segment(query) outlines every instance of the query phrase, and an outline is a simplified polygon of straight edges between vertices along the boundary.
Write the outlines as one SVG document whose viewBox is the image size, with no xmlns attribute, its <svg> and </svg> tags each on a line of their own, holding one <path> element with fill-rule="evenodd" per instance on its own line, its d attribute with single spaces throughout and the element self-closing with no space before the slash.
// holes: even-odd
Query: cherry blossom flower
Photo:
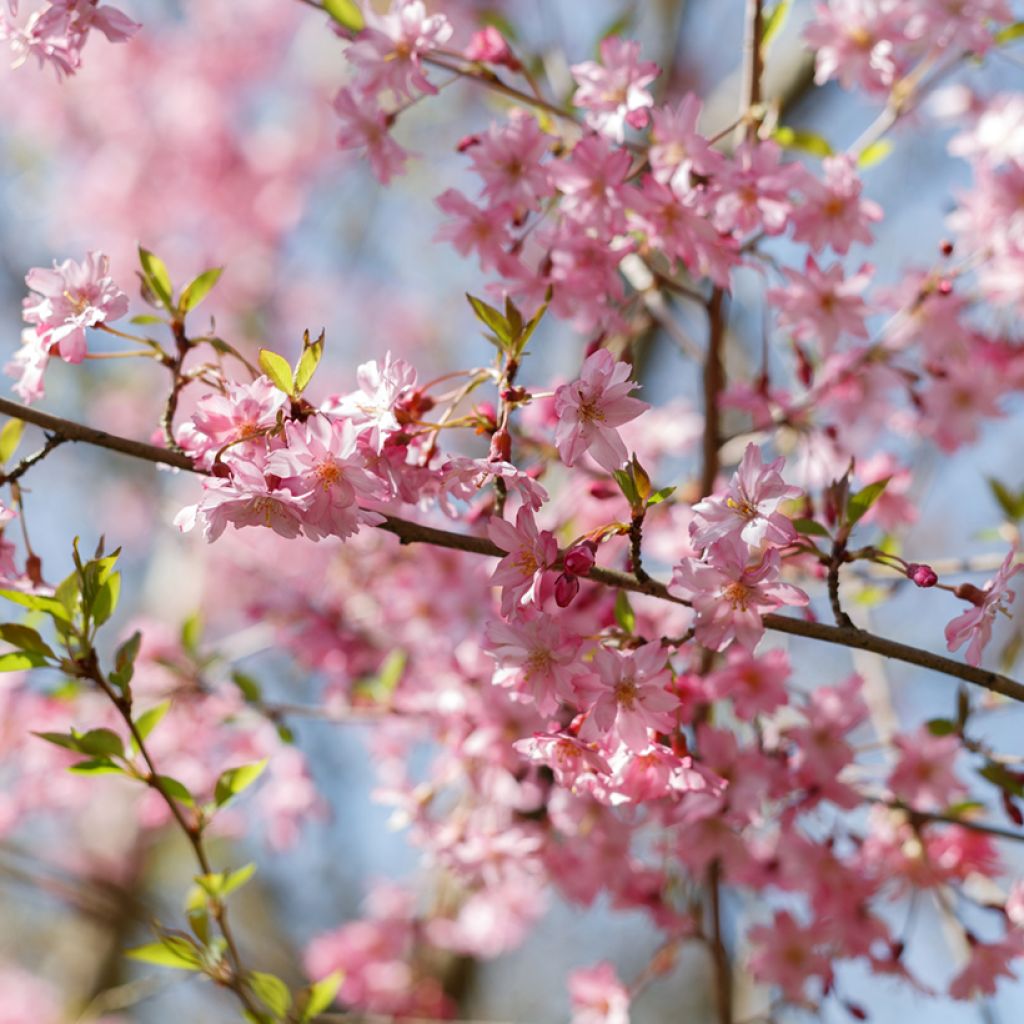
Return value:
<svg viewBox="0 0 1024 1024">
<path fill-rule="evenodd" d="M 729 650 L 726 665 L 712 674 L 709 681 L 716 698 L 731 698 L 737 718 L 749 721 L 761 714 L 769 714 L 787 703 L 788 696 L 785 684 L 791 675 L 791 665 L 784 650 L 771 650 L 756 658 L 750 652 L 740 647 L 734 647 Z"/>
<path fill-rule="evenodd" d="M 626 124 L 637 129 L 647 125 L 649 108 L 653 106 L 653 98 L 646 87 L 658 76 L 660 70 L 654 62 L 640 62 L 640 43 L 612 36 L 602 40 L 600 47 L 601 63 L 589 61 L 574 65 L 570 69 L 579 87 L 573 98 L 574 105 L 586 111 L 584 120 L 594 130 L 620 143 L 624 140 Z"/>
<path fill-rule="evenodd" d="M 574 793 L 590 792 L 600 778 L 611 774 L 611 768 L 599 745 L 594 742 L 585 742 L 577 737 L 563 732 L 551 735 L 537 734 L 529 738 L 517 741 L 514 745 L 515 749 L 533 762 L 550 768 L 558 784 Z"/>
<path fill-rule="evenodd" d="M 499 207 L 505 204 L 516 210 L 536 209 L 542 199 L 550 195 L 552 188 L 543 160 L 551 146 L 551 140 L 538 126 L 536 118 L 523 111 L 514 110 L 503 124 L 492 124 L 485 134 L 475 137 L 474 143 L 468 151 L 473 170 L 484 182 L 483 195 L 492 205 Z"/>
<path fill-rule="evenodd" d="M 1013 933 L 1001 941 L 986 943 L 974 939 L 968 943 L 969 955 L 967 964 L 950 983 L 949 994 L 954 999 L 969 1000 L 984 996 L 991 996 L 995 994 L 999 977 L 1015 978 L 1015 974 L 1010 964 L 1024 955 L 1024 942 L 1019 934 Z"/>
<path fill-rule="evenodd" d="M 783 164 L 781 148 L 774 142 L 744 142 L 737 150 L 723 173 L 715 209 L 715 224 L 721 231 L 746 233 L 762 230 L 769 235 L 778 235 L 786 231 L 793 208 L 791 193 L 804 178 L 800 166 Z"/>
<path fill-rule="evenodd" d="M 55 262 L 52 270 L 34 267 L 24 278 L 34 294 L 24 300 L 24 318 L 34 329 L 40 343 L 69 363 L 79 363 L 84 359 L 87 349 L 85 329 L 123 317 L 128 311 L 128 297 L 109 275 L 109 259 L 101 253 L 90 250 L 81 264 L 69 259 L 59 265 Z"/>
<path fill-rule="evenodd" d="M 747 938 L 754 948 L 750 961 L 750 970 L 756 978 L 779 986 L 788 1001 L 802 1003 L 807 982 L 816 977 L 827 983 L 832 977 L 830 957 L 822 946 L 820 935 L 813 926 L 801 926 L 787 911 L 776 911 L 772 923 L 751 928 Z"/>
<path fill-rule="evenodd" d="M 15 379 L 13 389 L 27 405 L 45 396 L 44 375 L 50 358 L 48 346 L 33 328 L 25 328 L 21 335 L 22 345 L 12 356 L 4 368 L 4 372 Z"/>
<path fill-rule="evenodd" d="M 725 495 L 706 498 L 694 506 L 695 516 L 691 524 L 690 531 L 694 546 L 703 549 L 724 538 L 736 538 L 752 549 L 759 550 L 767 546 L 785 546 L 796 539 L 796 532 L 790 519 L 778 510 L 783 502 L 799 498 L 803 493 L 800 488 L 785 485 L 780 473 L 785 461 L 781 456 L 766 466 L 762 461 L 760 449 L 751 443 L 746 448 L 740 465 L 730 482 Z"/>
<path fill-rule="evenodd" d="M 558 554 L 558 544 L 552 533 L 538 530 L 531 510 L 524 506 L 518 512 L 515 526 L 498 517 L 492 517 L 488 523 L 488 534 L 491 540 L 506 552 L 491 577 L 491 584 L 502 587 L 501 605 L 503 617 L 509 618 L 517 607 L 537 602 L 539 588 L 545 572 L 554 565 Z"/>
<path fill-rule="evenodd" d="M 794 241 L 805 242 L 816 252 L 829 245 L 838 253 L 845 254 L 854 242 L 868 244 L 873 240 L 869 225 L 880 221 L 883 216 L 882 208 L 875 202 L 861 198 L 862 186 L 852 157 L 841 155 L 825 158 L 822 165 L 826 176 L 823 182 L 809 174 L 803 183 L 802 192 L 805 201 L 793 211 Z"/>
<path fill-rule="evenodd" d="M 791 328 L 794 339 L 814 341 L 825 356 L 832 353 L 841 335 L 845 334 L 864 339 L 869 337 L 865 321 L 868 314 L 868 307 L 861 295 L 869 283 L 871 268 L 864 266 L 854 275 L 846 277 L 840 264 L 834 264 L 826 270 L 821 269 L 812 256 L 808 255 L 804 274 L 787 268 L 783 271 L 788 281 L 784 288 L 768 290 L 766 299 L 779 308 L 779 326 Z"/>
<path fill-rule="evenodd" d="M 333 109 L 341 121 L 336 142 L 341 149 L 357 149 L 365 152 L 375 177 L 383 184 L 388 184 L 392 178 L 402 173 L 409 154 L 393 137 L 390 131 L 392 119 L 386 112 L 376 107 L 373 101 L 355 93 L 350 89 L 342 89 L 334 96 Z"/>
<path fill-rule="evenodd" d="M 624 222 L 622 189 L 632 161 L 629 151 L 613 145 L 601 136 L 588 134 L 575 146 L 568 158 L 555 161 L 549 166 L 549 180 L 564 196 L 560 206 L 563 216 L 571 219 L 581 226 L 603 230 L 618 230 Z"/>
<path fill-rule="evenodd" d="M 1017 549 L 1013 548 L 1007 555 L 995 577 L 980 590 L 972 585 L 963 585 L 957 589 L 957 594 L 971 602 L 973 607 L 955 618 L 946 626 L 945 635 L 948 650 L 955 651 L 968 641 L 965 659 L 970 665 L 979 666 L 984 649 L 990 640 L 995 617 L 999 613 L 1008 614 L 1008 607 L 1015 599 L 1015 592 L 1009 589 L 1009 581 L 1024 569 L 1024 565 L 1016 563 Z"/>
<path fill-rule="evenodd" d="M 389 435 L 402 429 L 398 417 L 402 401 L 415 389 L 417 378 L 416 370 L 405 360 L 393 357 L 389 350 L 382 362 L 374 360 L 361 364 L 357 369 L 358 391 L 330 398 L 320 406 L 322 411 L 350 419 L 359 426 L 373 431 L 375 438 L 374 446 L 380 451 Z"/>
<path fill-rule="evenodd" d="M 436 232 L 435 239 L 450 241 L 458 253 L 464 256 L 475 251 L 483 271 L 500 267 L 505 260 L 512 241 L 507 225 L 513 219 L 514 211 L 511 206 L 482 208 L 475 205 L 455 189 L 449 189 L 436 198 L 437 206 L 451 218 Z"/>
<path fill-rule="evenodd" d="M 889 776 L 888 783 L 894 795 L 914 809 L 926 810 L 943 810 L 967 790 L 954 771 L 956 756 L 960 749 L 960 739 L 955 736 L 933 736 L 923 727 L 911 735 L 894 737 L 894 744 L 900 754 L 899 759 Z"/>
<path fill-rule="evenodd" d="M 648 730 L 671 731 L 676 724 L 672 713 L 678 705 L 678 699 L 665 688 L 671 680 L 664 651 L 658 643 L 648 643 L 627 652 L 619 651 L 603 646 L 596 648 L 593 663 L 598 675 L 588 677 L 578 684 L 585 700 L 593 704 L 580 732 L 581 738 L 588 739 L 607 736 L 612 732 L 633 751 L 642 752 L 650 743 Z"/>
<path fill-rule="evenodd" d="M 360 71 L 358 85 L 363 93 L 390 91 L 402 98 L 411 98 L 418 91 L 431 94 L 438 92 L 425 75 L 421 58 L 428 51 L 442 47 L 452 36 L 454 27 L 442 13 L 428 15 L 423 0 L 393 0 L 387 12 L 380 15 L 368 4 L 365 14 L 366 26 L 357 39 L 347 50 L 347 57 Z"/>
<path fill-rule="evenodd" d="M 746 547 L 732 540 L 718 541 L 709 548 L 704 561 L 686 560 L 675 567 L 669 589 L 670 594 L 690 600 L 696 614 L 695 633 L 698 643 L 712 650 L 722 651 L 734 640 L 752 651 L 764 633 L 761 615 L 783 606 L 805 606 L 808 602 L 807 594 L 795 586 L 779 581 L 780 561 L 778 549 L 770 548 L 761 553 L 757 562 L 748 565 Z"/>
<path fill-rule="evenodd" d="M 649 408 L 648 404 L 628 395 L 636 386 L 629 378 L 631 371 L 629 364 L 616 360 L 607 349 L 599 349 L 587 358 L 576 381 L 559 387 L 555 394 L 555 409 L 558 419 L 556 443 L 560 457 L 566 465 L 573 467 L 588 450 L 597 463 L 610 472 L 621 468 L 628 459 L 628 454 L 616 428 L 634 419 Z"/>
<path fill-rule="evenodd" d="M 693 175 L 708 177 L 720 173 L 724 166 L 724 159 L 718 151 L 714 150 L 697 128 L 702 106 L 700 99 L 692 93 L 687 93 L 675 108 L 667 106 L 654 109 L 649 158 L 654 177 L 657 182 L 670 186 L 677 195 L 684 196 L 691 190 Z"/>
<path fill-rule="evenodd" d="M 629 1024 L 629 992 L 618 978 L 614 966 L 605 961 L 593 967 L 574 971 L 569 978 L 569 989 L 572 1002 L 572 1013 L 571 1024 Z"/>
<path fill-rule="evenodd" d="M 287 447 L 276 449 L 266 459 L 264 471 L 280 478 L 282 486 L 306 502 L 302 515 L 304 522 L 303 532 L 314 541 L 332 535 L 345 539 L 357 532 L 361 525 L 375 525 L 384 521 L 380 514 L 360 507 L 357 500 L 380 496 L 381 486 L 379 479 L 371 475 L 357 446 L 357 428 L 348 420 L 333 420 L 325 416 L 312 416 L 303 423 L 289 423 L 286 428 Z"/>
</svg>

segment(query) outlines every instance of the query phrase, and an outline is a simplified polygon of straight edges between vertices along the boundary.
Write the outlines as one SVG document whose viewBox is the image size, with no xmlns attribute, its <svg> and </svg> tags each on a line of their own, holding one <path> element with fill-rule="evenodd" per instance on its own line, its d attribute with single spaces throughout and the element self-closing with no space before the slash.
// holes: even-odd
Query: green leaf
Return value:
<svg viewBox="0 0 1024 1024">
<path fill-rule="evenodd" d="M 1011 795 L 1024 798 L 1024 784 L 1018 778 L 1016 774 L 997 762 L 991 761 L 978 773 L 984 778 Z"/>
<path fill-rule="evenodd" d="M 649 498 L 647 502 L 648 507 L 654 506 L 663 502 L 675 492 L 676 486 L 668 486 L 655 491 Z"/>
<path fill-rule="evenodd" d="M 516 357 L 521 356 L 534 332 L 546 313 L 549 306 L 549 301 L 545 301 L 543 305 L 537 310 L 533 316 L 522 329 L 519 335 L 515 350 Z"/>
<path fill-rule="evenodd" d="M 766 14 L 763 21 L 761 44 L 762 50 L 766 49 L 781 30 L 785 22 L 791 7 L 791 0 L 780 0 Z"/>
<path fill-rule="evenodd" d="M 130 318 L 130 323 L 138 325 L 165 325 L 168 323 L 167 319 L 153 314 L 140 314 Z"/>
<path fill-rule="evenodd" d="M 303 993 L 304 1001 L 300 1019 L 302 1024 L 306 1024 L 331 1006 L 343 981 L 344 975 L 342 971 L 336 971 L 306 988 Z"/>
<path fill-rule="evenodd" d="M 1024 22 L 1016 22 L 998 31 L 994 37 L 994 41 L 998 45 L 1014 41 L 1020 38 L 1024 37 Z"/>
<path fill-rule="evenodd" d="M 777 143 L 785 148 L 799 150 L 821 158 L 833 155 L 834 151 L 830 143 L 822 136 L 813 132 L 780 125 L 774 131 L 772 137 Z"/>
<path fill-rule="evenodd" d="M 203 624 L 200 614 L 197 610 L 185 620 L 182 625 L 180 635 L 181 644 L 186 653 L 192 655 L 196 654 L 203 633 Z"/>
<path fill-rule="evenodd" d="M 466 292 L 466 297 L 479 321 L 485 325 L 495 336 L 499 348 L 504 349 L 512 342 L 513 338 L 510 324 L 504 315 L 494 307 Z"/>
<path fill-rule="evenodd" d="M 39 654 L 47 658 L 56 660 L 57 656 L 36 630 L 20 624 L 0 624 L 0 639 L 23 651 Z"/>
<path fill-rule="evenodd" d="M 291 367 L 283 357 L 268 349 L 261 348 L 259 352 L 258 361 L 260 367 L 276 387 L 291 397 L 295 390 L 295 384 L 293 379 Z"/>
<path fill-rule="evenodd" d="M 78 749 L 83 753 L 98 757 L 123 756 L 124 752 L 123 742 L 120 736 L 112 730 L 107 728 L 96 728 L 78 736 Z"/>
<path fill-rule="evenodd" d="M 868 485 L 848 498 L 846 510 L 846 516 L 848 523 L 853 527 L 867 512 L 884 491 L 891 477 L 881 480 Z"/>
<path fill-rule="evenodd" d="M 826 528 L 814 520 L 805 518 L 800 518 L 792 521 L 794 527 L 798 533 L 810 536 L 821 536 L 829 539 L 830 535 Z"/>
<path fill-rule="evenodd" d="M 241 671 L 237 670 L 232 672 L 231 676 L 232 680 L 248 703 L 259 703 L 262 698 L 262 692 L 259 683 L 251 676 Z"/>
<path fill-rule="evenodd" d="M 142 713 L 135 721 L 135 728 L 144 741 L 149 736 L 170 709 L 172 701 L 168 699 Z"/>
<path fill-rule="evenodd" d="M 176 800 L 188 806 L 194 806 L 195 802 L 194 798 L 186 786 L 176 779 L 164 775 L 154 776 L 153 782 L 159 783 L 160 789 L 167 795 Z"/>
<path fill-rule="evenodd" d="M 65 622 L 69 621 L 69 613 L 61 601 L 56 598 L 24 593 L 19 591 L 0 589 L 0 596 L 14 603 L 33 611 L 38 611 Z"/>
<path fill-rule="evenodd" d="M 80 762 L 70 766 L 68 770 L 72 773 L 79 775 L 120 774 L 125 774 L 125 770 L 108 759 L 98 758 Z"/>
<path fill-rule="evenodd" d="M 642 505 L 646 503 L 652 493 L 651 489 L 652 485 L 649 475 L 639 462 L 635 453 L 633 453 L 630 466 L 633 480 L 638 499 L 638 504 Z"/>
<path fill-rule="evenodd" d="M 628 634 L 633 634 L 636 623 L 635 613 L 630 603 L 628 595 L 625 590 L 618 590 L 616 596 L 614 610 L 615 621 Z"/>
<path fill-rule="evenodd" d="M 857 158 L 857 166 L 863 170 L 871 167 L 881 162 L 889 155 L 893 148 L 893 143 L 886 139 L 880 139 L 861 151 Z"/>
<path fill-rule="evenodd" d="M 126 690 L 134 674 L 134 665 L 140 649 L 142 637 L 141 632 L 135 631 L 132 636 L 118 647 L 115 656 L 115 670 L 108 674 L 110 682 L 123 692 Z"/>
<path fill-rule="evenodd" d="M 957 733 L 957 724 L 950 719 L 942 718 L 934 718 L 927 721 L 926 726 L 930 734 L 936 736 L 945 736 Z"/>
<path fill-rule="evenodd" d="M 0 466 L 6 464 L 13 456 L 21 440 L 25 426 L 24 422 L 18 419 L 9 419 L 0 430 Z"/>
<path fill-rule="evenodd" d="M 633 479 L 632 472 L 623 470 L 615 470 L 612 475 L 626 499 L 632 509 L 636 508 L 640 505 L 639 498 Z"/>
<path fill-rule="evenodd" d="M 1008 487 L 996 478 L 990 477 L 986 480 L 995 499 L 1006 516 L 1008 521 L 1015 522 L 1024 517 L 1024 494 L 1015 496 Z"/>
<path fill-rule="evenodd" d="M 172 285 L 166 266 L 162 260 L 149 250 L 139 246 L 138 252 L 145 282 L 151 292 L 169 312 L 173 311 Z"/>
<path fill-rule="evenodd" d="M 382 664 L 377 676 L 377 685 L 385 694 L 390 696 L 396 689 L 404 671 L 407 661 L 407 655 L 403 650 L 395 649 L 389 653 Z"/>
<path fill-rule="evenodd" d="M 107 622 L 116 609 L 120 595 L 121 577 L 120 572 L 114 572 L 101 584 L 92 607 L 92 615 L 95 625 L 99 626 Z"/>
<path fill-rule="evenodd" d="M 82 752 L 79 743 L 79 737 L 74 734 L 66 734 L 51 732 L 33 732 L 32 734 L 46 741 L 59 747 L 77 752 Z"/>
<path fill-rule="evenodd" d="M 25 651 L 17 651 L 0 655 L 0 672 L 17 671 L 44 666 L 48 664 L 47 658 L 42 653 Z"/>
<path fill-rule="evenodd" d="M 323 333 L 317 341 L 305 346 L 295 371 L 295 388 L 297 394 L 301 394 L 309 384 L 322 358 L 324 348 Z"/>
<path fill-rule="evenodd" d="M 252 862 L 240 868 L 226 873 L 221 888 L 221 895 L 225 897 L 241 888 L 253 877 L 256 872 L 256 865 Z"/>
<path fill-rule="evenodd" d="M 264 760 L 227 770 L 220 775 L 216 783 L 214 799 L 217 806 L 223 806 L 234 797 L 243 791 L 259 778 L 266 766 L 268 760 Z"/>
<path fill-rule="evenodd" d="M 219 267 L 207 270 L 196 277 L 182 291 L 179 301 L 179 309 L 182 313 L 186 313 L 196 308 L 216 285 L 224 269 Z"/>
<path fill-rule="evenodd" d="M 125 955 L 129 958 L 139 961 L 177 969 L 196 971 L 201 970 L 202 962 L 199 949 L 189 940 L 174 936 L 164 936 L 161 941 L 126 950 Z"/>
<path fill-rule="evenodd" d="M 359 32 L 364 28 L 365 22 L 361 11 L 355 0 L 322 0 L 322 7 L 330 17 L 345 28 L 353 32 Z"/>
<path fill-rule="evenodd" d="M 282 1018 L 286 1015 L 291 1005 L 292 999 L 290 991 L 285 983 L 275 975 L 257 971 L 251 971 L 248 976 L 248 983 L 251 990 L 273 1013 Z"/>
</svg>

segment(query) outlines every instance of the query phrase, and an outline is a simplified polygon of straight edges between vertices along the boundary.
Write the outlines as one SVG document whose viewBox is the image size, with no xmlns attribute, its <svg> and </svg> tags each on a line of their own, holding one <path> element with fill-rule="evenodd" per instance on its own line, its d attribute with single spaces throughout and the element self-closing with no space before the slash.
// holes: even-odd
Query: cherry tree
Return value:
<svg viewBox="0 0 1024 1024">
<path fill-rule="evenodd" d="M 800 1011 L 884 1020 L 876 977 L 915 1006 L 1021 998 L 1014 974 L 1024 951 L 1024 892 L 1015 857 L 1024 836 L 1024 774 L 1015 730 L 1024 684 L 1013 677 L 1024 632 L 1013 616 L 1024 500 L 1019 483 L 988 472 L 992 439 L 1012 439 L 1024 372 L 1017 320 L 1024 291 L 1024 99 L 999 74 L 1018 65 L 1024 13 L 1007 0 L 841 0 L 735 4 L 734 75 L 688 85 L 670 53 L 653 60 L 638 37 L 635 4 L 577 60 L 509 5 L 487 9 L 468 0 L 260 0 L 249 14 L 206 0 L 168 24 L 91 0 L 7 1 L 0 23 L 13 63 L 11 130 L 52 148 L 55 181 L 80 181 L 42 201 L 85 246 L 24 267 L 20 336 L 5 365 L 16 398 L 0 398 L 0 594 L 8 607 L 0 627 L 0 838 L 22 875 L 87 915 L 116 908 L 112 954 L 86 992 L 3 961 L 4 1021 L 147 1020 L 147 987 L 173 971 L 222 996 L 218 1009 L 257 1024 L 465 1018 L 474 969 L 535 941 L 553 904 L 600 908 L 612 925 L 643 921 L 640 969 L 563 947 L 559 992 L 544 992 L 544 1019 L 600 1024 L 639 1020 L 689 963 L 717 1024 L 787 1020 Z M 345 294 L 371 311 L 340 360 L 314 311 L 335 300 L 332 278 L 298 282 L 288 263 L 317 188 L 345 168 L 393 190 L 435 160 L 434 195 L 411 189 L 412 217 L 436 225 L 427 273 L 454 250 L 466 303 L 444 311 L 442 357 L 412 331 L 402 295 Z M 367 886 L 359 913 L 271 957 L 244 912 L 270 857 L 242 858 L 239 833 L 255 824 L 269 851 L 302 850 L 330 812 L 330 789 L 303 726 L 362 730 L 380 802 L 420 856 L 418 872 Z M 970 186 L 940 197 L 946 237 L 894 262 L 881 235 L 914 198 L 872 187 L 898 145 L 932 145 Z M 47 467 L 76 463 L 100 449 L 141 470 L 113 503 L 86 486 L 54 522 Z M 173 592 L 158 615 L 139 592 L 137 554 L 154 534 L 171 554 L 170 587 L 196 606 L 186 615 Z M 188 882 L 149 895 L 136 877 L 142 854 L 167 838 L 189 859 Z M 851 141 L 800 125 L 800 101 L 857 100 Z M 305 35 L 324 61 L 295 61 L 292 45 Z M 935 473 L 936 459 L 957 460 L 958 480 Z"/>
</svg>

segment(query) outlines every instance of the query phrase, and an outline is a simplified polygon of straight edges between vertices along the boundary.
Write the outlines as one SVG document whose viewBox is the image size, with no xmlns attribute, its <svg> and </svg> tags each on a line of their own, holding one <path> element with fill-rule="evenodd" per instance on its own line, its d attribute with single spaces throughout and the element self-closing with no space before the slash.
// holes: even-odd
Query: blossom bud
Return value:
<svg viewBox="0 0 1024 1024">
<path fill-rule="evenodd" d="M 465 52 L 466 60 L 503 65 L 516 72 L 521 66 L 519 62 L 511 52 L 507 42 L 498 30 L 492 26 L 486 26 L 473 34 Z"/>
<path fill-rule="evenodd" d="M 930 566 L 914 563 L 907 565 L 907 576 L 919 587 L 923 588 L 934 587 L 938 581 L 938 576 Z"/>
<path fill-rule="evenodd" d="M 940 251 L 943 256 L 948 258 L 954 253 L 954 246 L 952 241 L 945 239 L 940 244 Z"/>
<path fill-rule="evenodd" d="M 567 607 L 577 596 L 580 586 L 578 577 L 563 572 L 557 577 L 554 587 L 554 594 L 557 605 L 562 608 Z"/>
<path fill-rule="evenodd" d="M 939 283 L 937 289 L 940 295 L 947 296 L 951 294 L 953 290 L 953 286 L 951 281 L 947 279 L 942 279 Z"/>
<path fill-rule="evenodd" d="M 465 136 L 457 143 L 456 150 L 460 154 L 475 146 L 480 144 L 480 134 L 470 134 Z"/>
<path fill-rule="evenodd" d="M 489 461 L 499 461 L 506 462 L 510 460 L 511 456 L 511 436 L 506 429 L 498 430 L 492 437 L 489 456 Z"/>
<path fill-rule="evenodd" d="M 586 576 L 595 565 L 597 545 L 591 540 L 585 540 L 574 545 L 567 550 L 563 559 L 563 565 L 566 573 L 575 576 Z"/>
</svg>

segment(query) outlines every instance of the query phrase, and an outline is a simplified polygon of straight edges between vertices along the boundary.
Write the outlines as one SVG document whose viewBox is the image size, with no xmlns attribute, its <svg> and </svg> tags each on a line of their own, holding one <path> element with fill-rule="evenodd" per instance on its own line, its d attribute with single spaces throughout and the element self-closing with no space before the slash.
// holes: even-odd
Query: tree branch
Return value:
<svg viewBox="0 0 1024 1024">
<path fill-rule="evenodd" d="M 766 629 L 845 647 L 867 651 L 966 681 L 1024 704 L 1024 684 L 998 673 L 968 665 L 938 654 L 879 636 L 857 628 L 839 627 L 770 613 L 762 616 Z M 82 442 L 147 461 L 202 474 L 205 470 L 194 466 L 189 458 L 148 444 L 120 437 L 31 409 L 0 397 L 0 412 L 39 426 L 70 441 Z M 403 544 L 422 543 L 489 557 L 503 557 L 506 553 L 489 539 L 436 528 L 393 516 L 387 516 L 379 528 L 396 535 Z M 640 581 L 635 575 L 610 568 L 594 567 L 587 576 L 593 581 L 683 605 L 690 603 L 669 593 L 665 584 L 655 579 Z"/>
</svg>

